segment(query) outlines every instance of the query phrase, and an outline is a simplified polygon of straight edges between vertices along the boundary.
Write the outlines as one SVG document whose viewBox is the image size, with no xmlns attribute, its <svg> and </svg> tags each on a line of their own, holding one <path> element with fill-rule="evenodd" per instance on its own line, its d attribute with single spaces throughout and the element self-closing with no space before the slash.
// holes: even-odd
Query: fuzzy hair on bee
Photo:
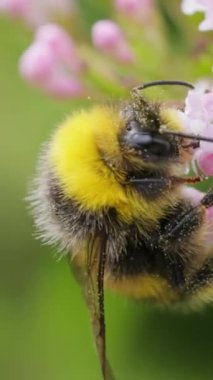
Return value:
<svg viewBox="0 0 213 380">
<path fill-rule="evenodd" d="M 213 205 L 213 187 L 196 206 L 183 194 L 184 185 L 196 183 L 201 178 L 185 176 L 185 168 L 203 137 L 185 134 L 176 109 L 148 101 L 141 93 L 144 88 L 156 85 L 182 85 L 194 88 L 189 83 L 180 81 L 156 81 L 136 87 L 131 93 L 131 99 L 121 104 L 112 105 L 97 105 L 69 116 L 55 131 L 44 147 L 39 160 L 36 177 L 29 198 L 35 222 L 40 236 L 45 242 L 58 246 L 60 250 L 67 253 L 71 267 L 84 292 L 85 300 L 90 311 L 92 327 L 104 380 L 112 380 L 114 376 L 106 357 L 104 301 L 104 288 L 107 287 L 126 296 L 154 301 L 161 305 L 174 305 L 181 304 L 192 305 L 213 301 L 213 248 L 207 248 L 205 244 L 205 235 L 207 228 L 205 213 L 207 209 Z"/>
</svg>

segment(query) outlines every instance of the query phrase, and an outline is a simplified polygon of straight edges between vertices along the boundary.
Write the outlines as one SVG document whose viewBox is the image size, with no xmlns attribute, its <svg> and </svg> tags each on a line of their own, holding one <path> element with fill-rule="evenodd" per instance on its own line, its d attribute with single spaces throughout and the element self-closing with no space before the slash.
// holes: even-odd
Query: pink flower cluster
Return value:
<svg viewBox="0 0 213 380">
<path fill-rule="evenodd" d="M 100 83 L 109 79 L 112 81 L 111 87 L 118 88 L 122 86 L 119 65 L 122 64 L 126 66 L 131 65 L 136 61 L 135 54 L 123 29 L 119 26 L 117 22 L 110 20 L 98 20 L 91 28 L 91 44 L 81 42 L 77 44 L 72 37 L 61 25 L 53 23 L 53 20 L 63 20 L 73 14 L 80 16 L 77 2 L 70 0 L 0 0 L 0 11 L 23 21 L 28 25 L 35 30 L 35 35 L 34 40 L 20 58 L 19 66 L 19 70 L 23 78 L 34 86 L 40 89 L 49 95 L 60 98 L 78 97 L 84 95 L 86 91 L 90 94 L 94 92 L 92 78 L 96 78 L 96 83 Z M 152 0 L 114 0 L 114 5 L 115 13 L 123 15 L 126 23 L 129 16 L 133 21 L 137 18 L 147 18 L 152 8 Z M 105 79 L 100 63 L 93 62 L 93 55 L 95 50 L 101 52 L 103 63 L 107 68 L 107 74 Z M 109 64 L 105 64 L 103 57 L 105 55 Z"/>
<path fill-rule="evenodd" d="M 63 21 L 71 15 L 81 16 L 78 3 L 73 0 L 0 0 L 0 11 L 22 20 L 36 30 L 34 40 L 22 56 L 19 63 L 19 69 L 23 78 L 49 95 L 60 98 L 78 97 L 88 93 L 88 95 L 95 93 L 99 95 L 98 84 L 101 89 L 106 88 L 118 89 L 117 93 L 121 92 L 123 87 L 127 85 L 134 86 L 137 82 L 137 74 L 132 66 L 137 65 L 137 73 L 143 64 L 143 54 L 140 50 L 140 42 L 143 38 L 143 25 L 146 30 L 149 44 L 156 32 L 146 27 L 154 21 L 153 17 L 155 9 L 153 0 L 116 0 L 112 2 L 114 9 L 114 21 L 106 19 L 95 22 L 91 28 L 91 45 L 87 42 L 75 42 L 71 35 L 60 24 L 54 24 L 52 20 Z M 205 12 L 209 25 L 212 18 L 212 0 L 184 0 L 182 4 L 183 10 L 189 13 L 202 8 Z M 99 62 L 96 63 L 97 51 L 101 53 Z M 135 44 L 134 38 L 138 39 Z"/>
<path fill-rule="evenodd" d="M 23 54 L 20 59 L 19 64 L 19 71 L 24 79 L 49 94 L 55 97 L 62 98 L 77 97 L 85 95 L 85 78 L 90 69 L 93 69 L 93 63 L 89 61 L 87 65 L 80 55 L 79 50 L 70 35 L 60 26 L 56 24 L 44 24 L 37 28 L 33 42 Z M 133 64 L 134 56 L 128 43 L 120 27 L 115 23 L 109 20 L 102 20 L 95 23 L 92 28 L 92 34 L 91 38 L 94 46 L 104 54 L 112 58 L 113 60 L 127 64 Z"/>
<path fill-rule="evenodd" d="M 188 95 L 185 101 L 185 110 L 183 114 L 179 113 L 185 126 L 187 132 L 194 134 L 200 135 L 209 138 L 213 138 L 213 91 L 205 92 L 203 88 L 199 88 L 189 91 Z M 200 148 L 196 150 L 194 157 L 194 162 L 205 175 L 209 176 L 213 175 L 213 142 L 200 141 Z"/>
<path fill-rule="evenodd" d="M 202 31 L 213 30 L 213 1 L 211 0 L 183 0 L 181 5 L 182 9 L 183 12 L 188 15 L 191 15 L 196 12 L 204 12 L 205 17 L 204 21 L 201 22 L 199 26 L 199 30 Z"/>
<path fill-rule="evenodd" d="M 60 26 L 52 24 L 45 24 L 37 29 L 34 42 L 32 44 L 22 55 L 19 62 L 19 69 L 23 78 L 52 96 L 67 98 L 74 96 L 78 97 L 84 95 L 84 86 L 81 80 L 81 75 L 86 69 L 83 61 L 80 57 L 74 43 L 70 37 Z"/>
</svg>

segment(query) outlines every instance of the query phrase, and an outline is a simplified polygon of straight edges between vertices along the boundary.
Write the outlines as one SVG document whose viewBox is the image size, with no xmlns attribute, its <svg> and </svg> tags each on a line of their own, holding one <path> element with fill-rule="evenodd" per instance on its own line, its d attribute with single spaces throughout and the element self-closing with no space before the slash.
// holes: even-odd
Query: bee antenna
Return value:
<svg viewBox="0 0 213 380">
<path fill-rule="evenodd" d="M 164 134 L 178 137 L 182 137 L 191 139 L 201 141 L 212 142 L 213 144 L 213 138 L 208 138 L 210 137 L 203 136 L 192 134 L 183 133 L 179 132 L 173 132 L 162 130 L 161 129 L 161 133 Z"/>
<path fill-rule="evenodd" d="M 145 89 L 149 87 L 163 85 L 176 85 L 188 87 L 188 88 L 192 89 L 196 88 L 190 83 L 185 81 L 177 80 L 157 80 L 155 81 L 147 82 L 140 85 L 132 89 L 132 93 L 136 93 L 141 90 Z"/>
</svg>

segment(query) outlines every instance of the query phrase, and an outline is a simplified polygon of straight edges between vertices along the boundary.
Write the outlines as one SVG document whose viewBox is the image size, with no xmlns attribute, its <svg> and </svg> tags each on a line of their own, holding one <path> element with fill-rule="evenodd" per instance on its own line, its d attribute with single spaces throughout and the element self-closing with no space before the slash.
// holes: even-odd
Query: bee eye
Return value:
<svg viewBox="0 0 213 380">
<path fill-rule="evenodd" d="M 140 130 L 140 125 L 136 120 L 133 120 L 129 121 L 126 125 L 126 130 L 129 131 L 135 132 Z"/>
<path fill-rule="evenodd" d="M 132 128 L 131 124 L 127 124 L 126 126 L 126 130 L 129 131 L 133 130 L 132 129 Z"/>
</svg>

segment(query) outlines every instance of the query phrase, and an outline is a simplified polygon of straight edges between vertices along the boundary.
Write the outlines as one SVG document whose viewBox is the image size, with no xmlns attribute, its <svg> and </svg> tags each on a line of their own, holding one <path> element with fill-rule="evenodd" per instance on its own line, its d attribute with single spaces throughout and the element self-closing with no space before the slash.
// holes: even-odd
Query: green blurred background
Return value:
<svg viewBox="0 0 213 380">
<path fill-rule="evenodd" d="M 1 200 L 0 307 L 0 379 L 13 380 L 100 380 L 100 374 L 86 309 L 79 289 L 71 275 L 65 258 L 57 262 L 54 254 L 54 250 L 41 245 L 33 236 L 32 220 L 27 211 L 24 199 L 29 181 L 32 177 L 40 145 L 48 136 L 54 127 L 71 110 L 81 106 L 77 101 L 64 102 L 55 102 L 30 87 L 19 78 L 17 71 L 17 62 L 20 55 L 30 42 L 31 37 L 14 22 L 3 19 L 0 22 L 0 113 L 1 145 L 0 150 Z M 118 380 L 209 380 L 213 378 L 213 308 L 209 307 L 199 313 L 181 314 L 156 309 L 138 302 L 130 301 L 107 293 L 106 307 L 108 350 L 111 362 Z"/>
</svg>

